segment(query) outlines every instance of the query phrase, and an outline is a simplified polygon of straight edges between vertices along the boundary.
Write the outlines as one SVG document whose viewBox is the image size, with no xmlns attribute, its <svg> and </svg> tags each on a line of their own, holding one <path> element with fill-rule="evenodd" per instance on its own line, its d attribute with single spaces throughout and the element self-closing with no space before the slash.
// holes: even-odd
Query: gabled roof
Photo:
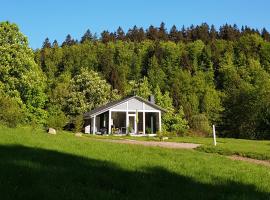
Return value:
<svg viewBox="0 0 270 200">
<path fill-rule="evenodd" d="M 88 112 L 87 111 L 84 115 L 84 118 L 89 118 L 94 115 L 103 113 L 107 111 L 111 108 L 128 101 L 129 100 L 134 98 L 147 104 L 161 111 L 166 112 L 167 112 L 166 109 L 162 108 L 159 106 L 144 99 L 144 98 L 137 96 L 129 96 L 122 99 L 114 101 L 99 107 Z"/>
</svg>

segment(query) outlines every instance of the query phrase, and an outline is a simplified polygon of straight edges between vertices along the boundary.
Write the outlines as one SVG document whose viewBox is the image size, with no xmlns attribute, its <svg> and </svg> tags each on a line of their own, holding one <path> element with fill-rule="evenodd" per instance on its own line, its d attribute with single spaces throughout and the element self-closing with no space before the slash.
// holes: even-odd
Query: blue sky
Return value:
<svg viewBox="0 0 270 200">
<path fill-rule="evenodd" d="M 119 25 L 126 31 L 135 25 L 146 28 L 150 25 L 158 26 L 163 21 L 168 29 L 174 24 L 179 28 L 183 25 L 188 26 L 192 24 L 196 25 L 205 22 L 219 26 L 226 23 L 241 25 L 246 25 L 260 29 L 265 27 L 270 31 L 270 0 L 199 0 L 195 1 L 187 0 L 183 1 L 179 0 L 129 0 L 105 0 L 99 1 L 81 0 L 0 0 L 0 21 L 10 21 L 19 25 L 21 31 L 28 37 L 31 48 L 40 48 L 45 38 L 49 37 L 52 42 L 56 38 L 60 44 L 65 39 L 66 35 L 70 33 L 75 38 L 79 40 L 88 27 L 93 32 L 99 33 L 104 30 L 115 31 Z"/>
</svg>

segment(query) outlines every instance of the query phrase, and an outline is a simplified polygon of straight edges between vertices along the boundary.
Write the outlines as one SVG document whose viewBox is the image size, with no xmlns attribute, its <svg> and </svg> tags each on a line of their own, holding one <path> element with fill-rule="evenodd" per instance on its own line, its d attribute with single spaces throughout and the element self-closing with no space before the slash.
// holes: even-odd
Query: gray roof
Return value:
<svg viewBox="0 0 270 200">
<path fill-rule="evenodd" d="M 84 118 L 89 118 L 93 115 L 97 114 L 98 113 L 102 113 L 107 111 L 111 108 L 115 106 L 125 102 L 131 99 L 135 98 L 155 108 L 161 111 L 166 112 L 167 112 L 166 109 L 162 108 L 159 106 L 149 101 L 148 101 L 141 97 L 137 96 L 128 96 L 124 98 L 119 100 L 113 101 L 109 103 L 92 110 L 84 114 Z"/>
</svg>

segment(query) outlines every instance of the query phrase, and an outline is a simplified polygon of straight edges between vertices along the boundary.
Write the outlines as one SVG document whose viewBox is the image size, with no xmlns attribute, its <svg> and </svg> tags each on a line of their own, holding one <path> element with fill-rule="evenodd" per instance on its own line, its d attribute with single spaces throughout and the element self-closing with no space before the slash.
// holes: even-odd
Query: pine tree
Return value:
<svg viewBox="0 0 270 200">
<path fill-rule="evenodd" d="M 59 46 L 57 40 L 54 40 L 52 46 L 54 48 L 58 48 Z"/>
<path fill-rule="evenodd" d="M 270 40 L 270 35 L 268 31 L 264 28 L 263 27 L 262 32 L 261 34 L 264 40 L 269 42 Z"/>
<path fill-rule="evenodd" d="M 164 40 L 165 42 L 168 38 L 167 33 L 165 26 L 165 24 L 163 21 L 160 25 L 159 29 L 158 30 L 158 36 L 159 40 Z"/>
<path fill-rule="evenodd" d="M 69 33 L 66 37 L 65 41 L 62 43 L 62 47 L 65 46 L 71 46 L 77 43 L 76 42 L 73 38 L 72 38 L 70 34 Z"/>
<path fill-rule="evenodd" d="M 51 44 L 48 37 L 47 37 L 43 43 L 42 48 L 43 49 L 47 48 L 51 48 Z"/>
<path fill-rule="evenodd" d="M 157 28 L 156 28 L 152 25 L 150 25 L 146 32 L 146 35 L 148 39 L 156 41 L 154 40 L 158 40 L 159 36 L 159 32 Z"/>
<path fill-rule="evenodd" d="M 119 26 L 116 33 L 116 39 L 119 40 L 125 40 L 125 34 L 122 28 Z"/>
<path fill-rule="evenodd" d="M 83 36 L 82 37 L 80 43 L 84 43 L 84 42 L 93 40 L 93 36 L 90 30 L 88 28 L 87 30 Z"/>
</svg>

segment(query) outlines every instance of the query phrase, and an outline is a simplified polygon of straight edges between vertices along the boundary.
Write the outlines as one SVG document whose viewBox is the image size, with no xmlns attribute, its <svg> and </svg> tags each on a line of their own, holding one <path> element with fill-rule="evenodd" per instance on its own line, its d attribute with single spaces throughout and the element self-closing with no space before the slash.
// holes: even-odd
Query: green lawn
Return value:
<svg viewBox="0 0 270 200">
<path fill-rule="evenodd" d="M 270 141 L 268 140 L 261 141 L 255 140 L 234 139 L 230 138 L 217 138 L 217 146 L 213 146 L 213 138 L 197 137 L 176 137 L 172 138 L 168 138 L 167 142 L 179 142 L 192 143 L 203 144 L 198 148 L 196 150 L 205 152 L 210 153 L 216 153 L 224 155 L 239 155 L 252 158 L 263 160 L 270 160 Z M 135 137 L 125 136 L 121 137 L 117 136 L 99 136 L 87 135 L 87 137 L 92 137 L 102 139 L 128 139 L 148 141 L 161 141 L 156 137 Z"/>
<path fill-rule="evenodd" d="M 72 134 L 63 132 L 56 135 L 48 135 L 41 131 L 32 132 L 30 128 L 20 128 L 14 129 L 0 128 L 0 183 L 1 199 L 129 199 L 238 199 L 270 199 L 270 171 L 269 167 L 252 164 L 239 161 L 233 161 L 221 155 L 191 150 L 178 150 L 112 143 L 97 141 L 87 137 L 76 137 Z"/>
</svg>

